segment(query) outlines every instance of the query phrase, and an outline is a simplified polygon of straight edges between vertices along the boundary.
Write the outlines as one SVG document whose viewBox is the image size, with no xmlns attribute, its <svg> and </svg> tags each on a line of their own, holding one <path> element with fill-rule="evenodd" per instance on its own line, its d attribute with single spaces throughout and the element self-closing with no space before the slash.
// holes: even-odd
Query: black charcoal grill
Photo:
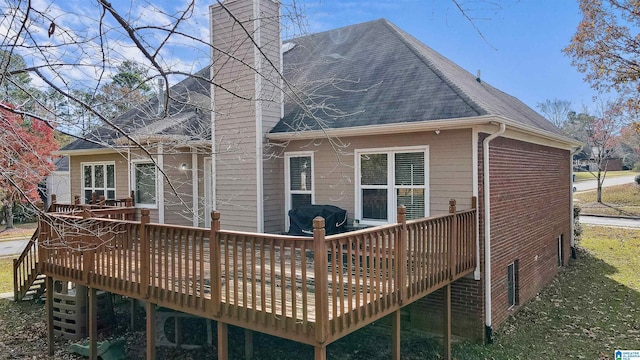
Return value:
<svg viewBox="0 0 640 360">
<path fill-rule="evenodd" d="M 338 207 L 331 205 L 306 205 L 297 207 L 289 211 L 290 226 L 288 234 L 295 236 L 313 236 L 313 219 L 318 216 L 325 218 L 325 234 L 330 235 L 345 232 L 347 221 L 347 211 Z"/>
</svg>

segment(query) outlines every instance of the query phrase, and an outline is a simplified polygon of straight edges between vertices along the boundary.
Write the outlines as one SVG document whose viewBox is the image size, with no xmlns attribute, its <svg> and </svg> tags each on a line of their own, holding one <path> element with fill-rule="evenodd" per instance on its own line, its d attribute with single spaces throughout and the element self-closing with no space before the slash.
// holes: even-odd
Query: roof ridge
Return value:
<svg viewBox="0 0 640 360">
<path fill-rule="evenodd" d="M 408 33 L 399 28 L 394 24 L 383 18 L 381 19 L 382 23 L 389 28 L 396 37 L 413 53 L 426 65 L 448 86 L 466 103 L 475 111 L 480 115 L 484 115 L 491 112 L 484 106 L 475 100 L 460 87 L 453 82 L 433 61 L 408 41 L 407 37 L 418 42 L 418 43 L 439 55 L 448 62 L 453 65 L 468 73 L 468 72 L 450 60 L 427 45 L 424 44 Z"/>
<path fill-rule="evenodd" d="M 371 20 L 354 24 L 347 25 L 343 26 L 337 28 L 329 29 L 323 31 L 308 33 L 289 38 L 285 39 L 282 39 L 282 43 L 284 44 L 288 42 L 294 42 L 299 39 L 303 39 L 305 38 L 319 36 L 331 32 L 339 31 L 344 30 L 349 28 L 353 28 L 367 25 L 373 23 L 385 21 L 383 22 L 389 22 L 384 18 L 380 18 Z"/>
</svg>

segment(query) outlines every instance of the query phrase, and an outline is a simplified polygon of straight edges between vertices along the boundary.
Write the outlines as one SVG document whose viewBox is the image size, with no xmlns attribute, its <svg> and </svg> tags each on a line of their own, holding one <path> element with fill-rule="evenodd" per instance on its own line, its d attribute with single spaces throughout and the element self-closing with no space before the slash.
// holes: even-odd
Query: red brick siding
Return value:
<svg viewBox="0 0 640 360">
<path fill-rule="evenodd" d="M 564 234 L 564 263 L 567 262 L 570 251 L 569 245 L 571 214 L 569 207 L 570 201 L 570 174 L 569 151 L 503 138 L 497 138 L 490 143 L 491 214 L 492 288 L 492 328 L 496 328 L 522 305 L 531 299 L 554 278 L 558 271 L 557 262 L 557 237 Z M 510 309 L 508 304 L 507 285 L 507 265 L 517 259 L 519 260 L 519 295 L 518 304 Z M 482 155 L 482 139 L 487 136 L 480 136 L 479 147 L 479 159 Z M 483 218 L 483 198 L 480 194 L 480 217 Z M 481 224 L 481 249 L 484 249 L 483 228 Z M 480 169 L 480 193 L 482 195 L 482 169 Z"/>
<path fill-rule="evenodd" d="M 451 302 L 452 320 L 452 333 L 464 337 L 474 339 L 482 339 L 484 326 L 483 297 L 483 288 L 481 282 L 468 278 L 462 278 L 452 284 L 451 288 L 452 304 Z M 419 328 L 423 328 L 439 334 L 442 330 L 443 308 L 443 290 L 441 289 L 424 298 L 417 301 L 409 307 L 411 325 Z"/>
<path fill-rule="evenodd" d="M 564 234 L 564 265 L 568 262 L 570 251 L 570 184 L 569 151 L 498 137 L 490 143 L 490 153 L 492 252 L 492 328 L 496 329 L 523 304 L 535 296 L 557 273 L 557 236 Z M 480 264 L 482 279 L 478 281 L 468 278 L 461 279 L 452 284 L 452 333 L 481 340 L 484 336 L 484 215 L 482 142 L 488 135 L 480 133 L 478 144 L 479 204 Z M 411 324 L 438 332 L 442 330 L 442 291 L 438 291 L 410 305 Z M 507 291 L 507 266 L 517 258 L 519 262 L 518 281 L 518 305 L 509 309 Z"/>
</svg>

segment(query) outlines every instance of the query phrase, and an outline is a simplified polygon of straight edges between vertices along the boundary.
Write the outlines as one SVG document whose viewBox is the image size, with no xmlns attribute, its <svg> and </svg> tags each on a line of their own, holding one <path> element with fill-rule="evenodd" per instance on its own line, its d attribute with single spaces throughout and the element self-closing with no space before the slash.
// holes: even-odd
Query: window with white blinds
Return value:
<svg viewBox="0 0 640 360">
<path fill-rule="evenodd" d="M 426 147 L 412 148 L 367 151 L 357 151 L 358 187 L 356 197 L 356 216 L 360 217 L 364 222 L 375 223 L 383 223 L 396 221 L 396 214 L 398 205 L 404 205 L 407 210 L 407 219 L 414 219 L 428 216 L 428 197 L 427 170 L 428 152 Z"/>
</svg>

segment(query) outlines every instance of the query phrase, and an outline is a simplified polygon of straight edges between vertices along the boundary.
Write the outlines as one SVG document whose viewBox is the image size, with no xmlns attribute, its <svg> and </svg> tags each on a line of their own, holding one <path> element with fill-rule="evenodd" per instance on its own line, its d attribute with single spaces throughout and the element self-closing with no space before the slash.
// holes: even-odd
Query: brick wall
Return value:
<svg viewBox="0 0 640 360">
<path fill-rule="evenodd" d="M 494 329 L 498 327 L 523 304 L 531 299 L 554 278 L 558 271 L 558 236 L 564 235 L 563 263 L 567 263 L 570 253 L 570 172 L 569 151 L 552 148 L 504 138 L 496 138 L 490 145 L 492 268 L 492 324 Z M 518 303 L 512 307 L 508 305 L 507 282 L 507 265 L 518 259 Z M 481 141 L 486 136 L 480 136 L 479 152 L 481 157 Z M 480 195 L 480 205 L 484 201 Z M 484 243 L 481 238 L 482 248 Z"/>
<path fill-rule="evenodd" d="M 503 138 L 496 138 L 490 144 L 490 162 L 492 223 L 492 326 L 494 330 L 553 279 L 557 273 L 558 235 L 564 235 L 563 263 L 567 264 L 570 253 L 570 231 L 571 213 L 569 209 L 570 183 L 569 151 Z M 483 339 L 485 335 L 484 326 L 484 276 L 479 282 L 470 278 L 460 279 L 452 285 L 452 333 L 474 339 Z M 411 325 L 440 333 L 442 328 L 442 291 L 438 291 L 410 305 Z M 482 141 L 488 135 L 480 133 L 478 142 L 479 176 L 479 225 L 481 258 L 480 263 L 481 273 L 484 274 L 484 231 Z M 512 307 L 508 306 L 507 275 L 507 265 L 518 259 L 518 304 Z"/>
</svg>

